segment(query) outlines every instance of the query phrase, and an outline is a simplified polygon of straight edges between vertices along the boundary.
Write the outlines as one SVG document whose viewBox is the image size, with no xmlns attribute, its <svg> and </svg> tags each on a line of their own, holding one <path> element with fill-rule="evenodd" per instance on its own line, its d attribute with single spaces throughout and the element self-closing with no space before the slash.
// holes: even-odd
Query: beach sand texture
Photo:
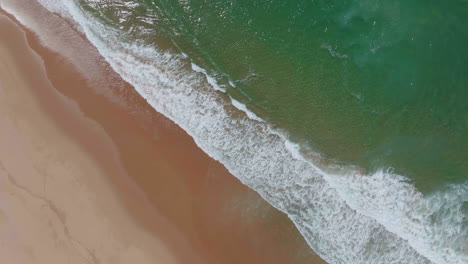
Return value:
<svg viewBox="0 0 468 264">
<path fill-rule="evenodd" d="M 39 36 L 21 26 L 10 16 L 3 13 L 0 19 L 0 263 L 323 263 L 309 248 L 290 220 L 229 174 L 223 166 L 203 153 L 186 133 L 150 107 L 131 87 L 119 78 L 84 38 L 61 19 L 43 10 L 33 1 L 16 1 L 9 7 L 21 7 L 28 19 L 43 27 L 55 25 L 60 28 L 58 37 L 82 41 L 73 45 L 82 49 L 66 54 L 60 54 L 44 46 Z M 83 57 L 73 60 L 77 53 Z M 83 60 L 94 67 L 83 65 Z"/>
</svg>

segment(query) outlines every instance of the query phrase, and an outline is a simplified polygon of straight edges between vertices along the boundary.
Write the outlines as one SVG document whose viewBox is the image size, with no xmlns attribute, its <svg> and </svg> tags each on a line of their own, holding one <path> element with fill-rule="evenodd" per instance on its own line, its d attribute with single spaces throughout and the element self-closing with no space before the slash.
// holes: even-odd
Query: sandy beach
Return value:
<svg viewBox="0 0 468 264">
<path fill-rule="evenodd" d="M 243 185 L 220 164 L 206 155 L 183 130 L 151 108 L 132 88 L 119 77 L 84 38 L 61 18 L 46 11 L 33 1 L 17 1 L 16 5 L 29 4 L 23 10 L 35 27 L 55 27 L 59 38 L 70 41 L 70 53 L 62 54 L 46 46 L 41 36 L 23 26 L 12 16 L 2 11 L 0 15 L 0 133 L 0 263 L 6 263 L 262 263 L 325 263 L 313 253 L 287 216 L 272 207 L 253 191 Z"/>
</svg>

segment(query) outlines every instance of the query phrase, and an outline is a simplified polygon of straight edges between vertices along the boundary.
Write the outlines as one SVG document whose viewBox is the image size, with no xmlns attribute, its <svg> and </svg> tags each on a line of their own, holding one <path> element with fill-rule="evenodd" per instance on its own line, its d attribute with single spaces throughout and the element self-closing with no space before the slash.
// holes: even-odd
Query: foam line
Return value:
<svg viewBox="0 0 468 264">
<path fill-rule="evenodd" d="M 386 263 L 411 263 L 468 264 L 468 231 L 463 203 L 468 201 L 468 183 L 454 186 L 426 198 L 401 176 L 383 171 L 370 175 L 362 175 L 357 171 L 343 169 L 340 173 L 333 174 L 325 173 L 301 155 L 300 146 L 286 140 L 287 136 L 274 133 L 265 122 L 256 122 L 253 113 L 247 110 L 244 118 L 232 118 L 238 114 L 235 101 L 228 101 L 215 90 L 225 91 L 200 67 L 191 63 L 192 71 L 187 71 L 188 58 L 160 51 L 155 47 L 143 46 L 126 42 L 121 37 L 123 33 L 105 26 L 89 15 L 83 12 L 74 1 L 59 2 L 81 27 L 88 38 L 115 70 L 127 81 L 159 112 L 171 119 L 192 136 L 197 144 L 210 156 L 223 163 L 230 172 L 248 186 L 256 191 L 271 204 L 288 215 L 313 249 L 329 263 Z"/>
</svg>

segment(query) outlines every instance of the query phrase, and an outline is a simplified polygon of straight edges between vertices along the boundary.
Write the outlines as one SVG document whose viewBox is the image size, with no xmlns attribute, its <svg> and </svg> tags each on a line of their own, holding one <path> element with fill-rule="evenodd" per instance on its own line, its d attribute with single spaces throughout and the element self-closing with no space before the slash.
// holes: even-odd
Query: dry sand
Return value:
<svg viewBox="0 0 468 264">
<path fill-rule="evenodd" d="M 202 152 L 185 132 L 151 108 L 132 88 L 117 76 L 83 37 L 74 31 L 59 18 L 51 15 L 29 1 L 28 9 L 35 9 L 30 18 L 47 15 L 60 27 L 60 34 L 83 44 L 73 46 L 75 51 L 87 60 L 67 54 L 58 54 L 43 46 L 39 37 L 2 15 L 0 22 L 0 263 L 240 263 L 323 263 L 308 247 L 289 219 L 271 206 L 227 172 L 225 168 Z M 87 67 L 83 63 L 91 63 L 94 68 Z"/>
</svg>

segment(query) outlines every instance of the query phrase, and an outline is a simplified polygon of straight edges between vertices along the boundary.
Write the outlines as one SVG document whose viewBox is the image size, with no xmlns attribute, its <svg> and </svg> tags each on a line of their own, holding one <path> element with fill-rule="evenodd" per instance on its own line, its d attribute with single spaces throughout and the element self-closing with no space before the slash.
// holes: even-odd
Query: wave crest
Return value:
<svg viewBox="0 0 468 264">
<path fill-rule="evenodd" d="M 302 156 L 300 146 L 287 140 L 285 136 L 273 130 L 264 122 L 252 121 L 256 115 L 245 108 L 246 115 L 236 114 L 242 106 L 230 100 L 228 96 L 215 90 L 224 91 L 199 67 L 194 67 L 186 56 L 163 52 L 154 47 L 125 42 L 120 31 L 106 26 L 85 12 L 73 1 L 55 1 L 39 0 L 54 12 L 62 12 L 75 20 L 86 35 L 112 67 L 127 81 L 159 112 L 171 119 L 192 136 L 197 144 L 208 154 L 225 165 L 228 170 L 245 184 L 256 191 L 271 204 L 288 215 L 303 235 L 310 246 L 328 263 L 441 263 L 468 263 L 468 232 L 467 221 L 468 183 L 451 186 L 446 190 L 425 197 L 401 176 L 382 171 L 369 175 L 362 175 L 358 171 L 340 168 L 332 173 L 326 173 Z M 193 70 L 188 72 L 189 64 Z"/>
</svg>

